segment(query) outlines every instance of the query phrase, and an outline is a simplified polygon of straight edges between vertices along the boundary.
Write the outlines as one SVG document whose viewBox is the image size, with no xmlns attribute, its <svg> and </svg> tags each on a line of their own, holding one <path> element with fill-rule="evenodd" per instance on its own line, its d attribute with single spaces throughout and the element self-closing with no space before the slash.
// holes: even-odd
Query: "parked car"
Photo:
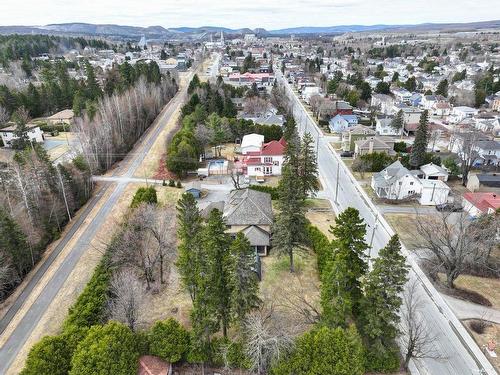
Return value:
<svg viewBox="0 0 500 375">
<path fill-rule="evenodd" d="M 450 203 L 446 203 L 442 204 L 436 205 L 436 210 L 442 212 L 459 212 L 463 210 L 463 209 L 464 208 L 459 205 L 454 204 Z"/>
<path fill-rule="evenodd" d="M 342 157 L 352 157 L 354 154 L 354 152 L 352 151 L 344 151 L 339 155 Z"/>
</svg>

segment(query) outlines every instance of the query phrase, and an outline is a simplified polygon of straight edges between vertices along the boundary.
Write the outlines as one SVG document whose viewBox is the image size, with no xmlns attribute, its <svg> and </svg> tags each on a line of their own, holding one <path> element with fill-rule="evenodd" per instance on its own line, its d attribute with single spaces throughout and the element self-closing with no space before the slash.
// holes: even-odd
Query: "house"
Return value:
<svg viewBox="0 0 500 375">
<path fill-rule="evenodd" d="M 53 125 L 70 125 L 73 123 L 74 115 L 74 111 L 70 109 L 66 109 L 59 112 L 58 112 L 47 118 L 48 123 L 52 124 Z"/>
<path fill-rule="evenodd" d="M 422 205 L 438 205 L 443 204 L 448 202 L 448 197 L 451 190 L 442 180 L 437 180 L 419 179 L 421 186 L 419 202 Z"/>
<path fill-rule="evenodd" d="M 431 163 L 424 165 L 420 167 L 420 171 L 422 172 L 422 179 L 433 180 L 447 181 L 448 179 L 448 171 L 440 166 L 436 165 L 431 162 Z"/>
<path fill-rule="evenodd" d="M 373 94 L 371 100 L 371 106 L 375 108 L 379 108 L 380 112 L 384 114 L 391 114 L 393 110 L 392 109 L 394 105 L 395 101 L 391 96 L 383 94 Z"/>
<path fill-rule="evenodd" d="M 3 143 L 4 147 L 12 147 L 12 142 L 18 138 L 15 133 L 17 128 L 16 124 L 0 129 L 0 133 Z M 43 132 L 38 125 L 34 124 L 27 124 L 26 126 L 27 130 L 26 134 L 31 142 L 42 143 L 44 142 L 44 137 Z"/>
<path fill-rule="evenodd" d="M 389 155 L 394 155 L 395 153 L 393 149 L 394 145 L 394 140 L 389 138 L 376 137 L 367 138 L 367 139 L 355 141 L 354 153 L 356 157 L 375 152 L 381 152 L 385 153 Z"/>
<path fill-rule="evenodd" d="M 376 132 L 380 135 L 385 135 L 398 136 L 402 134 L 403 130 L 403 128 L 397 129 L 391 126 L 391 124 L 393 120 L 393 118 L 389 117 L 381 118 L 377 117 L 376 124 Z"/>
<path fill-rule="evenodd" d="M 320 88 L 316 86 L 306 86 L 302 91 L 301 96 L 302 94 L 302 97 L 307 104 L 311 103 L 310 102 L 311 97 L 312 97 L 316 95 L 320 95 Z"/>
<path fill-rule="evenodd" d="M 409 103 L 412 97 L 412 93 L 407 90 L 402 88 L 400 88 L 392 90 L 392 92 L 396 99 L 400 101 L 400 102 Z"/>
<path fill-rule="evenodd" d="M 185 186 L 185 192 L 188 193 L 192 194 L 194 198 L 200 198 L 201 196 L 201 182 L 199 181 L 194 181 Z"/>
<path fill-rule="evenodd" d="M 172 375 L 172 365 L 164 361 L 158 357 L 149 355 L 144 355 L 139 358 L 139 364 L 137 374 L 140 375 Z"/>
<path fill-rule="evenodd" d="M 410 98 L 409 100 L 409 104 L 414 107 L 416 107 L 420 106 L 422 98 L 422 95 L 418 93 L 413 93 Z"/>
<path fill-rule="evenodd" d="M 469 174 L 467 181 L 467 189 L 472 192 L 481 191 L 491 191 L 500 192 L 500 174 L 492 173 L 494 174 Z"/>
<path fill-rule="evenodd" d="M 421 184 L 417 176 L 402 165 L 400 161 L 397 160 L 380 172 L 377 173 L 372 176 L 371 186 L 378 197 L 393 200 L 399 200 L 409 198 L 415 196 L 421 192 Z"/>
<path fill-rule="evenodd" d="M 346 115 L 338 114 L 329 120 L 329 128 L 331 132 L 341 132 L 345 130 L 350 127 L 352 127 L 358 124 L 358 117 L 355 115 Z"/>
<path fill-rule="evenodd" d="M 356 125 L 341 132 L 342 151 L 354 151 L 355 145 L 355 141 L 359 140 L 363 140 L 375 136 L 376 132 L 368 127 L 361 125 Z"/>
<path fill-rule="evenodd" d="M 449 116 L 451 114 L 452 108 L 451 104 L 449 102 L 442 100 L 444 101 L 438 101 L 432 105 L 430 111 L 433 115 L 441 117 L 441 118 Z"/>
<path fill-rule="evenodd" d="M 278 141 L 274 140 L 267 143 L 262 144 L 261 148 L 257 151 L 248 151 L 245 155 L 242 161 L 243 171 L 247 176 L 281 175 L 281 171 L 284 159 L 286 145 L 286 141 L 282 138 Z"/>
<path fill-rule="evenodd" d="M 500 195 L 490 192 L 482 192 L 474 193 L 464 193 L 463 198 L 463 207 L 465 211 L 469 213 L 473 217 L 477 217 L 483 214 L 489 214 L 493 213 L 500 208 Z"/>
<path fill-rule="evenodd" d="M 458 106 L 453 108 L 450 114 L 449 118 L 451 123 L 458 123 L 465 119 L 470 119 L 477 115 L 478 111 L 477 109 L 465 106 Z"/>
<path fill-rule="evenodd" d="M 353 113 L 353 108 L 348 102 L 340 100 L 337 100 L 333 102 L 335 107 L 332 114 L 333 115 L 352 115 Z"/>
<path fill-rule="evenodd" d="M 274 219 L 271 201 L 271 197 L 269 193 L 260 192 L 252 189 L 242 189 L 238 190 L 233 190 L 230 194 L 228 201 L 224 203 L 223 216 L 227 228 L 226 232 L 232 235 L 241 232 L 246 236 L 258 255 L 265 256 L 267 255 L 271 245 L 271 227 Z"/>
<path fill-rule="evenodd" d="M 474 149 L 477 153 L 479 157 L 474 164 L 477 165 L 496 165 L 496 166 L 500 165 L 500 142 L 493 140 L 480 140 L 482 141 L 477 141 L 476 146 L 475 144 Z"/>
<path fill-rule="evenodd" d="M 283 115 L 279 115 L 270 111 L 260 115 L 246 115 L 238 116 L 238 117 L 246 120 L 250 120 L 257 124 L 264 125 L 277 125 L 281 127 L 285 124 L 285 120 Z"/>
<path fill-rule="evenodd" d="M 260 134 L 256 134 L 254 133 L 243 136 L 241 143 L 240 148 L 242 154 L 245 155 L 249 152 L 256 152 L 261 150 L 262 145 L 264 142 L 264 136 Z"/>
</svg>

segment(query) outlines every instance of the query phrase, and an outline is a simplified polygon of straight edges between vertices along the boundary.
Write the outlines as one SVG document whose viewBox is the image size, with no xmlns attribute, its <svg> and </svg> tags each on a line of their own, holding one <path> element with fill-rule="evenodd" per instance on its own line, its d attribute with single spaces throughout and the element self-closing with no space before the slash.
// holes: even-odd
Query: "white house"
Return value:
<svg viewBox="0 0 500 375">
<path fill-rule="evenodd" d="M 480 140 L 482 141 L 477 141 L 476 146 L 475 144 L 474 149 L 477 153 L 479 157 L 475 164 L 494 165 L 500 165 L 500 142 L 493 140 Z"/>
<path fill-rule="evenodd" d="M 5 147 L 12 147 L 12 141 L 18 138 L 15 134 L 16 129 L 16 125 L 13 125 L 0 129 L 0 133 L 3 143 Z M 44 139 L 43 132 L 38 125 L 32 124 L 26 124 L 27 131 L 27 135 L 31 142 L 43 143 Z"/>
<path fill-rule="evenodd" d="M 412 93 L 405 89 L 401 89 L 396 89 L 392 90 L 393 95 L 400 101 L 403 102 L 408 103 L 410 100 L 412 96 Z"/>
<path fill-rule="evenodd" d="M 450 122 L 454 123 L 458 123 L 463 120 L 468 118 L 472 118 L 477 115 L 478 111 L 477 109 L 465 106 L 457 106 L 452 109 L 450 116 Z"/>
<path fill-rule="evenodd" d="M 304 88 L 302 92 L 302 96 L 304 100 L 307 104 L 309 104 L 311 97 L 315 95 L 320 95 L 320 88 L 316 86 L 308 86 Z"/>
<path fill-rule="evenodd" d="M 262 146 L 264 142 L 264 136 L 260 134 L 256 134 L 254 133 L 252 134 L 248 134 L 244 136 L 243 135 L 242 141 L 240 146 L 241 152 L 244 156 L 245 155 L 249 152 L 256 152 L 260 151 Z"/>
<path fill-rule="evenodd" d="M 341 132 L 345 130 L 350 127 L 352 127 L 358 124 L 358 117 L 355 115 L 346 115 L 338 114 L 329 120 L 329 128 L 331 132 Z"/>
<path fill-rule="evenodd" d="M 418 178 L 406 168 L 397 160 L 380 172 L 376 173 L 372 176 L 371 187 L 379 198 L 384 198 L 394 200 L 399 200 L 415 196 L 421 192 L 421 184 Z"/>
<path fill-rule="evenodd" d="M 385 135 L 398 136 L 402 134 L 403 128 L 397 129 L 391 126 L 391 123 L 393 119 L 394 118 L 377 118 L 376 123 L 376 132 L 380 135 Z"/>
<path fill-rule="evenodd" d="M 283 138 L 278 141 L 273 140 L 273 141 L 263 144 L 258 151 L 248 151 L 242 161 L 243 167 L 243 172 L 248 176 L 252 176 L 281 175 L 281 171 L 284 159 L 286 144 L 285 140 Z"/>
</svg>

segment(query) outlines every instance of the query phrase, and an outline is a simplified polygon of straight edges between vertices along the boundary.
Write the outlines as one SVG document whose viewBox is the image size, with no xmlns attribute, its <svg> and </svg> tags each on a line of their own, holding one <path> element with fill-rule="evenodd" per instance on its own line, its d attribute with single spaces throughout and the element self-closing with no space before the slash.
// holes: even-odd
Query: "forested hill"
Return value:
<svg viewBox="0 0 500 375">
<path fill-rule="evenodd" d="M 44 35 L 0 35 L 0 64 L 6 66 L 10 61 L 28 59 L 38 56 L 45 53 L 53 53 L 55 54 L 64 52 L 70 49 L 82 49 L 88 46 L 100 49 L 110 49 L 111 47 L 106 41 L 81 37 L 67 37 Z"/>
</svg>

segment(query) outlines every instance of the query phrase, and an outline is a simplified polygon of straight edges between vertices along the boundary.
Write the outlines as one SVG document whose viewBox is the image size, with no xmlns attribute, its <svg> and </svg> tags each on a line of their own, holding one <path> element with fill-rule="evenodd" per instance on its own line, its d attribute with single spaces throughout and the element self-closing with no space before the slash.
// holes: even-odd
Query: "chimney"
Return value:
<svg viewBox="0 0 500 375">
<path fill-rule="evenodd" d="M 370 141 L 369 144 L 369 153 L 372 153 L 373 151 L 374 142 L 372 141 Z"/>
</svg>

